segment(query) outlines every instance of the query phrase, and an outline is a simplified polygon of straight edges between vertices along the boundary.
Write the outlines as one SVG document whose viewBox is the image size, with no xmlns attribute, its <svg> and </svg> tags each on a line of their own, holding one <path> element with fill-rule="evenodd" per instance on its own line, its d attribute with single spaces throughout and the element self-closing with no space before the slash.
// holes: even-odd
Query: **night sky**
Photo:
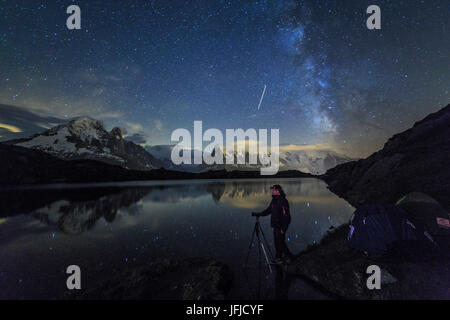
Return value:
<svg viewBox="0 0 450 320">
<path fill-rule="evenodd" d="M 42 116 L 64 118 L 86 115 L 103 121 L 108 129 L 117 126 L 124 128 L 136 142 L 152 145 L 170 143 L 171 132 L 178 127 L 193 130 L 193 120 L 202 120 L 204 128 L 280 128 L 280 143 L 334 149 L 351 156 L 365 156 L 382 147 L 387 138 L 407 128 L 428 114 L 450 103 L 450 0 L 409 0 L 401 1 L 363 0 L 327 1 L 321 0 L 289 1 L 151 0 L 119 1 L 21 1 L 1 0 L 0 5 L 0 103 L 11 106 L 21 106 Z M 366 26 L 366 8 L 373 3 L 381 7 L 382 30 L 368 30 Z M 66 26 L 66 8 L 72 4 L 80 5 L 82 15 L 81 30 L 68 30 Z M 268 88 L 259 111 L 258 105 L 265 84 Z"/>
</svg>

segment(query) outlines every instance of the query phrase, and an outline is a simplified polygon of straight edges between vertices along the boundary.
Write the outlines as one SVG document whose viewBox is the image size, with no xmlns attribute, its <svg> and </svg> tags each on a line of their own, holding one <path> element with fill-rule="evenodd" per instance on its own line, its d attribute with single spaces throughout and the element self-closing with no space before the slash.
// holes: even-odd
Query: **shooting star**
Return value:
<svg viewBox="0 0 450 320">
<path fill-rule="evenodd" d="M 267 85 L 265 85 L 262 93 L 260 101 L 258 106 L 258 110 L 259 110 L 261 105 L 263 101 L 264 96 L 266 91 Z"/>
</svg>

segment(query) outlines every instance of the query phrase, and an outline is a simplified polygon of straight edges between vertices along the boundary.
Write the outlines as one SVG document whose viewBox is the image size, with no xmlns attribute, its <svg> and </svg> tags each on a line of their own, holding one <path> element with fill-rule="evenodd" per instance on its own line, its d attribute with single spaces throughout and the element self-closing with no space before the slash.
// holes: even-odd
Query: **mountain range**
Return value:
<svg viewBox="0 0 450 320">
<path fill-rule="evenodd" d="M 291 170 L 297 170 L 305 173 L 314 174 L 323 174 L 329 169 L 335 167 L 336 165 L 356 160 L 331 150 L 282 150 L 281 148 L 279 158 L 280 171 Z M 231 164 L 222 164 L 208 165 L 204 164 L 198 165 L 174 165 L 171 160 L 171 155 L 174 145 L 157 145 L 145 147 L 147 151 L 164 164 L 164 168 L 174 170 L 193 172 L 202 172 L 210 170 L 226 170 L 230 171 L 237 170 L 259 170 L 261 164 L 251 165 L 247 163 L 243 165 Z M 240 157 L 247 159 L 249 158 L 249 153 L 241 154 L 235 151 L 231 154 L 226 155 L 236 161 L 233 162 L 237 163 L 236 159 Z M 188 150 L 184 152 L 190 152 Z"/>
<path fill-rule="evenodd" d="M 260 165 L 215 164 L 217 165 L 196 164 L 188 165 L 189 164 L 174 165 L 171 160 L 172 145 L 162 145 L 142 147 L 124 137 L 120 128 L 113 128 L 109 133 L 105 128 L 102 122 L 88 117 L 81 117 L 64 124 L 60 124 L 30 137 L 7 141 L 6 144 L 44 151 L 59 158 L 69 160 L 78 160 L 83 159 L 96 160 L 134 170 L 148 170 L 160 168 L 179 171 L 197 173 L 212 170 L 225 170 L 229 171 L 240 170 L 246 171 L 251 170 L 259 170 Z M 322 174 L 334 166 L 354 160 L 331 150 L 294 150 L 288 151 L 280 150 L 280 170 L 297 170 L 312 174 Z M 239 154 L 235 152 L 229 156 L 236 158 L 243 155 L 248 159 L 248 152 L 244 155 Z M 192 150 L 184 150 L 184 152 L 192 152 Z"/>
</svg>

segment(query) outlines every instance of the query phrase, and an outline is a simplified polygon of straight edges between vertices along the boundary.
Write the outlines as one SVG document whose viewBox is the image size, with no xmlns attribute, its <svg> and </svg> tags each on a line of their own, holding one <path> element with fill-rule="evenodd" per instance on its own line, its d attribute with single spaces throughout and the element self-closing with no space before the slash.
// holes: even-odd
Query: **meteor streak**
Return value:
<svg viewBox="0 0 450 320">
<path fill-rule="evenodd" d="M 265 85 L 262 93 L 260 101 L 258 106 L 258 110 L 259 110 L 263 100 L 267 86 Z"/>
</svg>

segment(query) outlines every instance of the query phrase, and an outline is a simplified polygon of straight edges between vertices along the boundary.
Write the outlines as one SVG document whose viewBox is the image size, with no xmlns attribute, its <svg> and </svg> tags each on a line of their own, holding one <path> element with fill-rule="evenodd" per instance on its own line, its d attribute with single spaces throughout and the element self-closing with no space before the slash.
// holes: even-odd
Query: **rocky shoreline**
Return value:
<svg viewBox="0 0 450 320">
<path fill-rule="evenodd" d="M 206 257 L 198 257 L 196 258 L 162 259 L 150 262 L 142 266 L 127 268 L 117 273 L 114 277 L 99 281 L 94 287 L 85 289 L 80 293 L 74 293 L 66 294 L 62 299 L 89 300 L 183 300 L 223 300 L 231 287 L 234 276 L 228 266 L 212 258 Z"/>
<path fill-rule="evenodd" d="M 347 201 L 355 207 L 365 203 L 394 204 L 401 197 L 410 192 L 423 192 L 437 200 L 448 212 L 450 208 L 449 184 L 450 176 L 450 104 L 448 106 L 418 122 L 410 129 L 394 136 L 385 144 L 384 148 L 365 159 L 339 165 L 320 177 L 328 184 L 330 190 Z M 450 259 L 447 248 L 442 248 L 440 253 L 418 252 L 414 257 L 404 257 L 396 251 L 382 257 L 370 257 L 351 249 L 347 241 L 348 225 L 344 225 L 326 235 L 321 242 L 300 253 L 288 268 L 288 273 L 304 277 L 314 282 L 343 299 L 381 299 L 385 300 L 418 299 L 450 299 Z M 380 290 L 368 290 L 366 283 L 368 276 L 366 268 L 371 265 L 377 265 L 381 268 L 382 284 Z M 447 238 L 444 243 L 450 242 Z"/>
<path fill-rule="evenodd" d="M 370 257 L 351 249 L 348 245 L 347 239 L 348 231 L 348 225 L 344 225 L 326 235 L 321 242 L 308 248 L 297 256 L 291 265 L 287 266 L 287 273 L 296 276 L 301 276 L 313 282 L 342 299 L 361 300 L 395 300 L 418 299 L 450 299 L 450 259 L 446 257 L 428 257 L 414 261 L 397 257 Z M 381 269 L 381 290 L 369 290 L 366 284 L 369 274 L 365 273 L 370 265 L 378 265 Z"/>
</svg>

